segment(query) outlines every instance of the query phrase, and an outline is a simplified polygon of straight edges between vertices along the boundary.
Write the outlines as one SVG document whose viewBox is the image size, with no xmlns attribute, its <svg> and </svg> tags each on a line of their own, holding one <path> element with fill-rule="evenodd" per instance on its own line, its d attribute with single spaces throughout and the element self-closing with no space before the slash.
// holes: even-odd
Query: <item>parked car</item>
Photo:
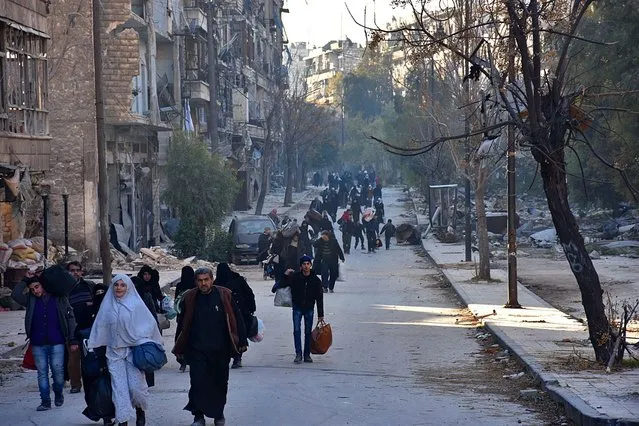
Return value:
<svg viewBox="0 0 639 426">
<path fill-rule="evenodd" d="M 268 216 L 262 215 L 250 216 L 238 218 L 236 216 L 232 221 L 229 227 L 229 233 L 232 237 L 233 245 L 231 251 L 231 262 L 237 264 L 244 262 L 257 262 L 257 258 L 259 254 L 258 249 L 258 241 L 260 234 L 262 234 L 265 228 L 268 227 L 275 231 L 276 228 L 274 222 Z"/>
</svg>

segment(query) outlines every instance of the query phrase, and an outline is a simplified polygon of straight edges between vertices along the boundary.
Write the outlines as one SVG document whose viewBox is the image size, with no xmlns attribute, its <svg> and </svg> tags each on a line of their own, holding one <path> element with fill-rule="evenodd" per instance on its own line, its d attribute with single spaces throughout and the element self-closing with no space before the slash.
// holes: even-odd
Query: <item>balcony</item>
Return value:
<svg viewBox="0 0 639 426">
<path fill-rule="evenodd" d="M 184 81 L 184 86 L 182 94 L 184 98 L 189 98 L 194 101 L 206 102 L 210 102 L 210 96 L 209 87 L 208 83 L 200 80 L 190 81 L 186 80 L 188 81 Z"/>
<path fill-rule="evenodd" d="M 208 31 L 207 21 L 207 17 L 203 10 L 200 7 L 195 6 L 191 7 L 184 7 L 184 16 L 188 24 L 189 32 L 194 33 L 199 29 L 200 30 L 206 32 Z"/>
<path fill-rule="evenodd" d="M 255 139 L 263 141 L 265 139 L 266 133 L 264 127 L 252 124 L 247 124 L 246 129 L 247 127 L 248 135 L 253 139 Z"/>
</svg>

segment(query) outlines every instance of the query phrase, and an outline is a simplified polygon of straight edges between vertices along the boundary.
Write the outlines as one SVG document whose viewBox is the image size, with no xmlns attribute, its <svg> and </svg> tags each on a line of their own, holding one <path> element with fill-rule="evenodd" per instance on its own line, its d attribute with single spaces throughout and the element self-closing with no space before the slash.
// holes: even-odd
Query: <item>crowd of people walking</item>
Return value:
<svg viewBox="0 0 639 426">
<path fill-rule="evenodd" d="M 80 393 L 84 389 L 86 408 L 82 413 L 93 421 L 102 421 L 104 425 L 146 425 L 149 389 L 155 384 L 154 372 L 166 362 L 162 332 L 169 317 L 176 317 L 176 331 L 172 351 L 182 372 L 189 371 L 190 385 L 186 409 L 193 417 L 192 426 L 204 426 L 206 417 L 214 419 L 214 424 L 223 425 L 230 369 L 242 368 L 242 355 L 249 347 L 249 340 L 258 334 L 255 296 L 245 277 L 233 271 L 227 263 L 219 263 L 216 269 L 183 267 L 172 298 L 162 293 L 159 271 L 144 265 L 134 277 L 123 274 L 114 275 L 108 286 L 85 280 L 82 263 L 74 261 L 66 265 L 67 275 L 47 276 L 47 270 L 31 272 L 14 288 L 12 298 L 26 308 L 25 330 L 35 362 L 40 399 L 37 411 L 51 410 L 51 387 L 49 377 L 53 379 L 53 404 L 58 407 L 64 405 L 64 380 L 70 380 L 70 393 Z M 274 278 L 273 290 L 291 288 L 294 363 L 311 363 L 311 334 L 315 308 L 319 322 L 324 318 L 324 293 L 335 293 L 335 285 L 340 277 L 340 260 L 343 264 L 350 254 L 359 247 L 373 254 L 382 245 L 380 238 L 384 234 L 386 250 L 396 230 L 390 219 L 379 229 L 384 219 L 381 181 L 373 172 L 362 171 L 353 176 L 350 172 L 329 174 L 327 188 L 313 201 L 303 218 L 279 217 L 275 208 L 269 215 L 275 224 L 274 229 L 266 228 L 259 239 L 259 260 L 264 266 L 264 279 Z M 317 173 L 312 180 L 315 185 L 322 184 Z M 302 320 L 304 324 L 304 338 L 302 342 Z M 336 236 L 341 233 L 341 245 Z"/>
</svg>

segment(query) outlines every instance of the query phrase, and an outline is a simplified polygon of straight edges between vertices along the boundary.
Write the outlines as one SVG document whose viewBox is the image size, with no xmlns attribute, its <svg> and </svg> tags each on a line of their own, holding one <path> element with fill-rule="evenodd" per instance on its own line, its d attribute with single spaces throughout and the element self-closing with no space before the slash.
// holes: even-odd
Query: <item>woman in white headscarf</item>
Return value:
<svg viewBox="0 0 639 426">
<path fill-rule="evenodd" d="M 155 320 L 144 303 L 128 275 L 120 274 L 113 278 L 96 317 L 88 342 L 88 348 L 106 347 L 106 353 L 108 368 L 111 376 L 112 396 L 116 412 L 116 421 L 121 425 L 128 425 L 129 420 L 136 418 L 136 426 L 141 426 L 145 424 L 145 412 L 148 407 L 148 389 L 145 378 L 144 372 L 135 367 L 132 361 L 132 347 L 148 342 L 154 342 L 162 345 L 162 340 Z"/>
</svg>

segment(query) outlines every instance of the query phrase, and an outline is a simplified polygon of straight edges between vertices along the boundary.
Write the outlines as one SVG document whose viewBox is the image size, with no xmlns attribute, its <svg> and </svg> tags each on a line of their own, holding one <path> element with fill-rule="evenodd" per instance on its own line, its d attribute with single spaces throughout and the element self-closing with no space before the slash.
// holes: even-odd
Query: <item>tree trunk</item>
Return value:
<svg viewBox="0 0 639 426">
<path fill-rule="evenodd" d="M 271 147 L 267 146 L 270 144 L 270 140 L 267 137 L 265 152 L 263 158 L 263 162 L 261 178 L 260 190 L 256 204 L 255 215 L 261 215 L 264 204 L 266 194 L 268 190 L 270 169 L 271 165 L 270 154 Z"/>
<path fill-rule="evenodd" d="M 300 158 L 298 170 L 298 174 L 296 178 L 296 190 L 299 192 L 306 190 L 306 185 L 305 187 L 306 179 L 306 163 L 305 159 L 301 158 Z"/>
<path fill-rule="evenodd" d="M 286 152 L 286 186 L 284 200 L 284 206 L 288 206 L 292 205 L 293 201 L 292 195 L 293 193 L 293 188 L 295 183 L 294 179 L 295 161 L 295 152 L 293 148 L 289 146 L 285 148 Z"/>
<path fill-rule="evenodd" d="M 564 166 L 564 150 L 554 150 L 543 162 L 539 160 L 541 173 L 549 208 L 558 237 L 581 292 L 582 301 L 587 319 L 590 339 L 594 349 L 597 361 L 606 364 L 612 354 L 614 342 L 614 332 L 611 327 L 606 316 L 603 300 L 603 293 L 598 275 L 587 252 L 584 241 L 568 202 L 568 191 Z"/>
<path fill-rule="evenodd" d="M 485 196 L 486 190 L 488 170 L 480 164 L 477 168 L 477 181 L 475 193 L 476 205 L 476 223 L 479 257 L 478 279 L 485 280 L 490 280 L 491 276 L 490 271 L 490 252 L 486 216 Z"/>
</svg>

